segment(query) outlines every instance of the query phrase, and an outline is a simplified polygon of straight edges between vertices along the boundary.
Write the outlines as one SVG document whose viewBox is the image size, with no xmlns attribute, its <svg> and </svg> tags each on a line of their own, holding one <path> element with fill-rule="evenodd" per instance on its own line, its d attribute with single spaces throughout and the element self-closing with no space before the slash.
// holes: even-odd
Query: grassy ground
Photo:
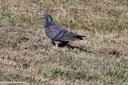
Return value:
<svg viewBox="0 0 128 85">
<path fill-rule="evenodd" d="M 5 81 L 12 82 L 16 81 L 19 82 L 27 82 L 20 85 L 28 85 L 28 84 L 33 85 L 128 85 L 128 0 L 51 0 L 0 0 L 0 81 Z M 66 47 L 57 49 L 51 44 L 49 39 L 45 36 L 44 31 L 44 20 L 39 18 L 43 15 L 44 11 L 48 11 L 53 17 L 55 22 L 78 34 L 86 35 L 86 38 L 82 41 L 70 42 L 70 45 L 74 46 L 74 49 Z M 4 84 L 0 82 L 0 85 L 8 85 L 8 84 Z M 20 84 L 9 84 L 11 85 L 18 85 Z"/>
</svg>

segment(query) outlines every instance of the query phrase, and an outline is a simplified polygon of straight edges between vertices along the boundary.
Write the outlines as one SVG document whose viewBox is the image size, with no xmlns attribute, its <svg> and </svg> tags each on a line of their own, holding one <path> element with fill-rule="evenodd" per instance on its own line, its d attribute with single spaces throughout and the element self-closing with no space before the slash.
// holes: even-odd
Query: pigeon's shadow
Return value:
<svg viewBox="0 0 128 85">
<path fill-rule="evenodd" d="M 87 48 L 80 47 L 76 46 L 71 46 L 73 45 L 68 44 L 68 42 L 64 43 L 66 42 L 59 44 L 60 49 L 61 48 L 66 47 L 70 49 L 77 49 L 82 52 L 86 52 L 91 53 L 91 51 L 88 51 Z M 51 42 L 55 47 L 55 43 L 51 41 Z"/>
<path fill-rule="evenodd" d="M 82 52 L 87 52 L 89 51 L 85 48 L 84 50 L 82 47 L 74 46 L 67 44 L 66 46 L 71 49 L 77 49 Z"/>
</svg>

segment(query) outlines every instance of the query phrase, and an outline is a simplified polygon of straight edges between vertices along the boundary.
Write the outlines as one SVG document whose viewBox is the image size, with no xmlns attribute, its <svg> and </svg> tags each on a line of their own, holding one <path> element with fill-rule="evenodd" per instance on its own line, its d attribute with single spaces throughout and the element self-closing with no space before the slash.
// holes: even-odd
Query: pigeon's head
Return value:
<svg viewBox="0 0 128 85">
<path fill-rule="evenodd" d="M 46 22 L 46 26 L 49 26 L 54 24 L 53 20 L 50 14 L 46 13 L 43 15 L 43 16 Z"/>
<path fill-rule="evenodd" d="M 47 19 L 49 22 L 53 22 L 53 20 L 50 14 L 46 13 L 43 15 L 46 21 Z"/>
<path fill-rule="evenodd" d="M 47 13 L 44 13 L 43 17 L 46 18 L 51 17 L 51 15 Z"/>
</svg>

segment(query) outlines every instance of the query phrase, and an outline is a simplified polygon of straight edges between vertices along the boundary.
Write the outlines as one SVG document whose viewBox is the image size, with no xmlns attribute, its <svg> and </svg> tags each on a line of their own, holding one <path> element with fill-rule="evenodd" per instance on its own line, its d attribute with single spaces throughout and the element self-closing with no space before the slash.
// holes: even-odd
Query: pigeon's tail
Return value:
<svg viewBox="0 0 128 85">
<path fill-rule="evenodd" d="M 81 40 L 83 40 L 83 37 L 86 37 L 81 35 L 76 35 L 74 38 Z"/>
</svg>

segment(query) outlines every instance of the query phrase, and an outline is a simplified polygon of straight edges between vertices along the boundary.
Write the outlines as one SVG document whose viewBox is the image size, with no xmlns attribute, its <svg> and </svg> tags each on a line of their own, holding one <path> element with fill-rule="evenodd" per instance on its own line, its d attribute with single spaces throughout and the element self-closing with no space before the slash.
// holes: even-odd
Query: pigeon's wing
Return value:
<svg viewBox="0 0 128 85">
<path fill-rule="evenodd" d="M 55 39 L 55 38 L 63 29 L 56 25 L 51 25 L 53 26 L 50 26 L 46 28 L 45 27 L 45 32 L 48 37 L 53 40 Z"/>
<path fill-rule="evenodd" d="M 68 41 L 77 40 L 79 39 L 75 37 L 78 36 L 72 32 L 70 32 L 66 30 L 62 36 L 60 38 L 61 41 Z"/>
<path fill-rule="evenodd" d="M 77 40 L 81 40 L 84 38 L 81 38 L 85 36 L 83 36 L 74 34 L 73 32 L 69 32 L 69 31 L 62 28 L 56 25 L 52 25 L 52 26 L 47 27 L 45 30 L 47 36 L 54 41 L 66 41 Z"/>
<path fill-rule="evenodd" d="M 54 38 L 54 40 L 65 41 L 78 40 L 82 40 L 84 38 L 81 38 L 85 36 L 83 36 L 74 34 L 73 32 L 68 32 L 70 31 L 64 29 L 60 31 Z"/>
</svg>

